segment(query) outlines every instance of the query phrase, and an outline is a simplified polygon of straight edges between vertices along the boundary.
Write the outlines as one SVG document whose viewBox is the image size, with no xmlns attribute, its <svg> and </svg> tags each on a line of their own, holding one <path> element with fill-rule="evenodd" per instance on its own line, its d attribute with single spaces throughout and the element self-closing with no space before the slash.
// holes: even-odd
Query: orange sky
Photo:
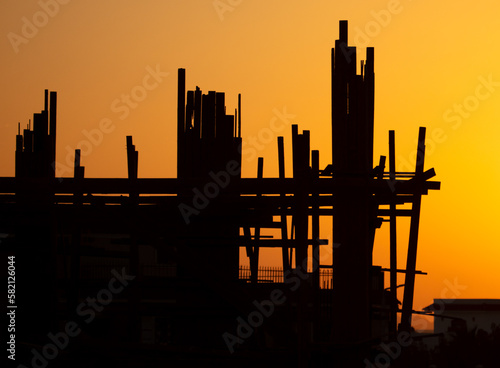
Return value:
<svg viewBox="0 0 500 368">
<path fill-rule="evenodd" d="M 243 137 L 250 139 L 269 126 L 276 109 L 296 116 L 290 121 L 311 132 L 311 148 L 320 150 L 321 167 L 331 160 L 330 50 L 338 36 L 338 20 L 349 19 L 349 43 L 358 47 L 358 55 L 364 58 L 366 46 L 375 46 L 375 158 L 388 152 L 388 129 L 395 129 L 398 170 L 413 170 L 412 152 L 415 148 L 419 125 L 428 127 L 426 168 L 435 168 L 443 189 L 423 198 L 417 268 L 427 272 L 429 276 L 417 276 L 415 308 L 420 309 L 438 297 L 483 298 L 500 298 L 498 211 L 500 207 L 500 74 L 500 4 L 496 1 L 451 1 L 406 0 L 337 2 L 318 0 L 313 3 L 301 1 L 225 0 L 216 1 L 158 0 L 131 1 L 127 0 L 88 1 L 48 0 L 19 2 L 8 0 L 0 3 L 0 65 L 1 153 L 0 176 L 13 176 L 15 140 L 18 122 L 25 126 L 33 113 L 43 109 L 43 92 L 45 88 L 58 91 L 58 175 L 71 176 L 72 157 L 67 154 L 79 146 L 84 152 L 82 159 L 88 177 L 126 177 L 125 135 L 132 135 L 139 154 L 139 177 L 174 177 L 176 172 L 176 98 L 177 68 L 186 67 L 188 89 L 225 91 L 228 111 L 236 108 L 237 93 L 242 93 L 243 111 Z M 276 142 L 258 145 L 258 155 L 264 157 L 264 176 L 277 176 Z M 373 263 L 388 267 L 388 228 L 385 224 L 377 234 Z M 151 70 L 156 70 L 156 78 L 147 79 L 148 92 L 126 108 L 122 98 L 137 89 Z M 406 220 L 402 220 L 399 232 L 399 267 L 404 267 L 408 237 Z M 243 160 L 243 176 L 255 178 L 258 159 L 249 154 Z M 285 137 L 286 157 L 291 157 L 291 130 L 288 126 L 275 133 Z M 109 123 L 111 132 L 95 135 L 103 118 Z M 271 265 L 274 260 L 267 256 L 262 263 Z M 325 226 L 321 237 L 330 237 Z M 463 288 L 451 288 L 455 281 Z"/>
</svg>

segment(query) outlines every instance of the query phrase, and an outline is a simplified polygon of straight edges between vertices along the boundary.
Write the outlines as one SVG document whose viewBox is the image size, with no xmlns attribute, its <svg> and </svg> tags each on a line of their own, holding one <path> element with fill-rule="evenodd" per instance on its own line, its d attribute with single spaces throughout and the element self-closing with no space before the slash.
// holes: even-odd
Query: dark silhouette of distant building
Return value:
<svg viewBox="0 0 500 368">
<path fill-rule="evenodd" d="M 456 320 L 460 320 L 467 331 L 476 330 L 482 330 L 489 333 L 497 327 L 500 327 L 500 299 L 435 299 L 434 303 L 424 308 L 425 311 L 434 312 L 434 333 L 446 335 L 449 332 L 453 332 L 454 328 L 457 324 Z"/>
</svg>

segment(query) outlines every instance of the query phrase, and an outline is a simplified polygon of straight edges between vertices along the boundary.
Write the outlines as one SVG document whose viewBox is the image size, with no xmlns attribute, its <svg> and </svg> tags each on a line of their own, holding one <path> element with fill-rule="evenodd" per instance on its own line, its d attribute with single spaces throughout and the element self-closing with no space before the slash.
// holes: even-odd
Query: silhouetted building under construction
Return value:
<svg viewBox="0 0 500 368">
<path fill-rule="evenodd" d="M 347 21 L 340 21 L 340 36 L 332 50 L 332 165 L 319 168 L 319 151 L 310 149 L 310 131 L 299 132 L 298 125 L 292 125 L 293 177 L 285 177 L 284 138 L 278 136 L 279 177 L 263 178 L 264 159 L 259 158 L 256 178 L 241 178 L 241 95 L 233 115 L 226 112 L 225 93 L 196 89 L 186 91 L 186 70 L 178 70 L 177 178 L 165 179 L 138 178 L 138 151 L 130 137 L 126 137 L 128 178 L 86 179 L 79 150 L 75 151 L 74 177 L 55 177 L 56 143 L 56 92 L 45 92 L 45 107 L 16 138 L 16 176 L 0 178 L 0 232 L 8 235 L 1 244 L 5 253 L 15 254 L 18 267 L 17 305 L 25 327 L 18 332 L 18 346 L 26 355 L 18 363 L 29 365 L 35 350 L 42 352 L 49 332 L 63 331 L 74 321 L 82 331 L 49 364 L 95 366 L 109 362 L 122 366 L 194 366 L 212 363 L 221 366 L 289 365 L 294 366 L 364 366 L 378 343 L 396 338 L 397 331 L 411 331 L 414 283 L 416 259 L 421 196 L 439 188 L 439 182 L 429 181 L 435 174 L 433 169 L 424 171 L 425 128 L 419 128 L 418 155 L 414 172 L 395 171 L 395 131 L 389 131 L 388 170 L 385 155 L 373 164 L 374 96 L 374 50 L 370 47 L 357 75 L 357 49 L 347 44 Z M 373 266 L 372 255 L 376 228 L 390 226 L 390 267 Z M 260 248 L 280 248 L 282 268 L 264 269 L 258 264 Z M 407 248 L 396 244 L 396 219 L 401 216 L 410 217 L 410 234 Z M 333 245 L 320 238 L 320 219 L 323 215 L 333 218 Z M 405 274 L 404 298 L 400 310 L 396 294 L 398 272 Z M 333 253 L 333 264 L 322 264 L 320 251 L 328 245 Z M 397 268 L 397 249 L 407 252 L 407 267 Z M 244 249 L 249 260 L 249 268 L 240 266 L 239 249 Z M 384 273 L 389 273 L 389 288 L 384 284 Z"/>
</svg>

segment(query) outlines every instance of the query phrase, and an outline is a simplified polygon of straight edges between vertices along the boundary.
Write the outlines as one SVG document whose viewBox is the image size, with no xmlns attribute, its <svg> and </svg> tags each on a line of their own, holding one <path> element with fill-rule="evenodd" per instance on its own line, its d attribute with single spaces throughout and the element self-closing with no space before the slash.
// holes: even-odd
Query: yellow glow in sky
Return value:
<svg viewBox="0 0 500 368">
<path fill-rule="evenodd" d="M 261 130 L 268 127 L 277 109 L 296 116 L 290 121 L 311 132 L 311 148 L 320 150 L 321 167 L 325 167 L 331 161 L 330 50 L 338 36 L 338 20 L 349 19 L 349 43 L 358 47 L 358 58 L 364 59 L 366 46 L 375 46 L 375 160 L 388 153 L 388 129 L 396 129 L 396 150 L 398 170 L 413 170 L 418 126 L 427 126 L 427 148 L 426 169 L 434 167 L 443 189 L 423 198 L 417 268 L 427 272 L 429 276 L 417 276 L 415 310 L 429 305 L 434 297 L 500 298 L 498 210 L 500 206 L 500 57 L 500 2 L 487 0 L 469 1 L 389 0 L 337 2 L 327 1 L 241 1 L 131 0 L 85 1 L 42 0 L 21 2 L 3 1 L 0 5 L 0 65 L 1 153 L 0 176 L 13 176 L 15 141 L 18 121 L 24 127 L 34 112 L 43 109 L 43 89 L 58 90 L 58 127 L 57 158 L 60 176 L 72 176 L 72 151 L 80 147 L 87 177 L 126 177 L 125 135 L 132 135 L 139 153 L 139 177 L 174 177 L 176 173 L 176 111 L 177 67 L 186 68 L 188 89 L 225 91 L 228 110 L 236 108 L 238 92 L 242 94 L 243 138 L 258 137 Z M 277 145 L 275 140 L 255 147 L 257 155 L 265 157 L 264 176 L 277 176 Z M 376 236 L 374 263 L 388 267 L 388 230 L 385 223 Z M 285 136 L 287 175 L 291 175 L 291 127 L 284 126 L 275 134 Z M 408 238 L 403 219 L 399 235 L 399 267 L 404 268 Z M 251 155 L 243 158 L 243 177 L 256 177 L 257 158 Z M 272 256 L 263 260 L 263 265 L 276 263 Z M 147 93 L 139 96 L 137 86 L 143 86 Z M 326 229 L 322 237 L 330 238 Z"/>
</svg>

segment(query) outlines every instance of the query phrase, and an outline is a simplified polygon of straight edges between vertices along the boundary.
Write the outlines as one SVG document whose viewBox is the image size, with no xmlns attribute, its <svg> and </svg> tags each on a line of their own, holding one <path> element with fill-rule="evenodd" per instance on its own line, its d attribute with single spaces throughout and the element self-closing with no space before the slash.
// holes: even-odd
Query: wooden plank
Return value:
<svg viewBox="0 0 500 368">
<path fill-rule="evenodd" d="M 236 199 L 232 196 L 221 196 L 220 200 L 222 204 L 229 201 L 234 205 L 235 209 L 246 209 L 258 211 L 268 211 L 269 214 L 280 216 L 292 215 L 293 211 L 294 198 L 290 196 L 283 197 L 271 196 L 263 196 L 259 198 L 252 196 L 240 196 Z M 182 202 L 191 201 L 191 197 L 187 197 L 172 195 L 163 196 L 149 195 L 143 195 L 138 198 L 138 204 L 151 205 L 177 206 Z M 332 206 L 333 200 L 333 196 L 320 196 L 314 199 L 311 195 L 308 199 L 308 206 L 318 205 L 322 207 L 317 210 L 320 216 L 331 216 L 333 212 Z M 115 195 L 96 195 L 92 198 L 103 204 L 119 204 L 123 203 L 123 196 Z M 56 194 L 54 198 L 54 203 L 73 203 L 74 198 L 72 194 Z M 0 203 L 15 202 L 15 194 L 0 194 Z M 398 209 L 395 213 L 399 216 L 411 216 L 411 209 Z M 378 216 L 390 216 L 390 209 L 379 209 L 376 214 Z M 308 208 L 308 214 L 312 215 L 312 210 Z M 84 203 L 91 203 L 91 201 L 84 201 Z M 405 202 L 410 202 L 411 198 Z M 47 185 L 42 187 L 49 188 Z M 123 192 L 122 195 L 128 194 Z"/>
<path fill-rule="evenodd" d="M 411 218 L 408 250 L 405 282 L 401 322 L 401 330 L 410 332 L 411 328 L 413 304 L 417 249 L 421 202 L 421 197 L 422 189 L 417 185 L 415 189 L 414 200 L 412 207 L 413 214 Z M 416 163 L 415 174 L 415 181 L 417 184 L 421 183 L 423 171 L 425 154 L 425 137 L 426 129 L 420 126 L 419 132 Z"/>
<path fill-rule="evenodd" d="M 215 103 L 215 137 L 221 137 L 225 136 L 226 128 L 226 122 L 225 115 L 226 117 L 225 106 L 225 93 L 221 92 L 216 92 Z"/>
<path fill-rule="evenodd" d="M 215 116 L 216 102 L 216 91 L 209 91 L 207 95 L 203 95 L 202 100 L 202 138 L 215 138 L 216 134 Z"/>
<path fill-rule="evenodd" d="M 391 309 L 390 322 L 390 333 L 397 333 L 397 311 L 398 307 L 397 292 L 397 240 L 396 205 L 394 195 L 392 200 L 391 200 L 389 213 L 390 217 L 390 293 L 391 297 L 390 304 Z M 395 175 L 396 170 L 395 163 L 395 134 L 394 130 L 389 130 L 389 162 L 390 180 L 394 181 L 396 176 Z"/>
<path fill-rule="evenodd" d="M 238 94 L 238 130 L 237 137 L 240 138 L 241 138 L 241 103 L 241 94 Z"/>
<path fill-rule="evenodd" d="M 194 103 L 194 91 L 189 90 L 191 91 L 187 91 L 186 101 L 185 112 L 185 132 L 191 131 L 193 129 L 193 125 Z M 189 146 L 188 149 L 190 148 Z"/>
<path fill-rule="evenodd" d="M 258 242 L 254 247 L 253 251 L 254 263 L 253 261 L 254 266 L 254 270 L 252 271 L 252 275 L 258 273 L 259 257 L 259 247 Z M 262 179 L 263 177 L 263 157 L 259 157 L 258 160 L 258 167 L 257 178 Z M 258 226 L 255 227 L 254 238 L 256 240 L 260 240 L 260 232 L 261 228 Z M 259 198 L 262 196 L 258 192 L 257 197 Z"/>
<path fill-rule="evenodd" d="M 417 270 L 413 273 L 420 275 L 426 275 L 429 273 Z M 407 270 L 405 269 L 396 269 L 396 273 L 402 273 L 406 274 L 407 272 Z M 389 268 L 381 268 L 381 271 L 386 272 L 391 272 L 393 271 Z"/>
<path fill-rule="evenodd" d="M 177 178 L 185 178 L 185 172 L 183 171 L 185 167 L 185 69 L 179 68 L 178 71 L 178 89 L 177 94 L 178 98 L 177 105 Z"/>
<path fill-rule="evenodd" d="M 312 235 L 312 239 L 316 240 L 314 245 L 313 243 L 313 285 L 318 291 L 320 287 L 320 245 L 319 241 L 320 231 L 320 222 L 319 207 L 317 203 L 312 205 L 311 227 Z M 312 155 L 311 159 L 312 163 L 312 180 L 315 181 L 319 178 L 319 151 L 314 149 L 311 153 Z M 318 200 L 319 194 L 313 190 L 311 198 Z"/>
<path fill-rule="evenodd" d="M 278 148 L 278 154 L 279 176 L 280 180 L 285 178 L 285 168 L 284 145 L 284 141 L 282 136 L 277 138 Z M 281 238 L 285 240 L 289 239 L 288 238 L 287 221 L 287 216 L 283 212 L 280 214 L 281 234 Z M 283 243 L 282 250 L 282 262 L 284 271 L 290 270 L 290 264 L 289 251 L 287 247 Z M 280 193 L 280 199 L 282 200 L 286 198 L 285 193 Z M 283 205 L 280 206 L 280 210 L 283 209 Z"/>
<path fill-rule="evenodd" d="M 254 238 L 256 241 L 255 245 L 253 246 L 253 250 L 250 258 L 250 262 L 251 276 L 252 283 L 257 283 L 258 278 L 259 256 L 259 245 L 258 241 L 260 240 L 260 227 L 256 226 L 254 230 Z M 262 179 L 263 177 L 263 157 L 259 157 L 258 160 L 257 178 Z M 257 197 L 260 197 L 261 195 L 257 193 Z"/>
<path fill-rule="evenodd" d="M 261 179 L 251 178 L 243 178 L 235 185 L 234 190 L 242 195 L 254 194 L 258 192 L 264 194 L 293 194 L 297 187 L 297 180 L 293 178 L 265 178 Z M 70 177 L 61 177 L 53 179 L 37 178 L 0 177 L 0 193 L 14 193 L 20 189 L 29 189 L 35 185 L 52 186 L 56 194 L 73 193 L 74 179 Z M 388 180 L 381 181 L 352 178 L 331 178 L 323 177 L 318 179 L 316 189 L 319 194 L 331 194 L 334 189 L 345 188 L 366 188 L 374 194 L 380 195 L 391 194 L 391 186 Z M 186 178 L 182 179 L 166 178 L 141 178 L 136 181 L 139 194 L 176 194 L 187 188 L 196 188 L 200 184 L 200 178 Z M 81 182 L 84 192 L 107 194 L 119 194 L 128 193 L 130 184 L 127 178 L 86 178 Z M 438 190 L 441 182 L 427 181 L 422 184 L 405 180 L 397 180 L 393 187 L 399 199 L 403 200 L 403 196 L 398 195 L 412 195 L 417 187 L 423 186 L 423 190 Z M 201 182 L 205 183 L 206 177 Z"/>
<path fill-rule="evenodd" d="M 196 89 L 194 93 L 194 111 L 193 113 L 194 117 L 193 122 L 194 120 L 194 129 L 193 127 L 195 141 L 199 140 L 201 137 L 201 105 L 202 93 L 199 87 L 196 87 Z"/>
<path fill-rule="evenodd" d="M 56 168 L 55 164 L 56 160 L 56 143 L 57 121 L 57 92 L 51 90 L 50 95 L 50 103 L 49 118 L 49 122 L 50 126 L 49 131 L 51 146 L 50 158 L 51 168 L 51 177 L 55 177 L 55 172 Z"/>
</svg>

